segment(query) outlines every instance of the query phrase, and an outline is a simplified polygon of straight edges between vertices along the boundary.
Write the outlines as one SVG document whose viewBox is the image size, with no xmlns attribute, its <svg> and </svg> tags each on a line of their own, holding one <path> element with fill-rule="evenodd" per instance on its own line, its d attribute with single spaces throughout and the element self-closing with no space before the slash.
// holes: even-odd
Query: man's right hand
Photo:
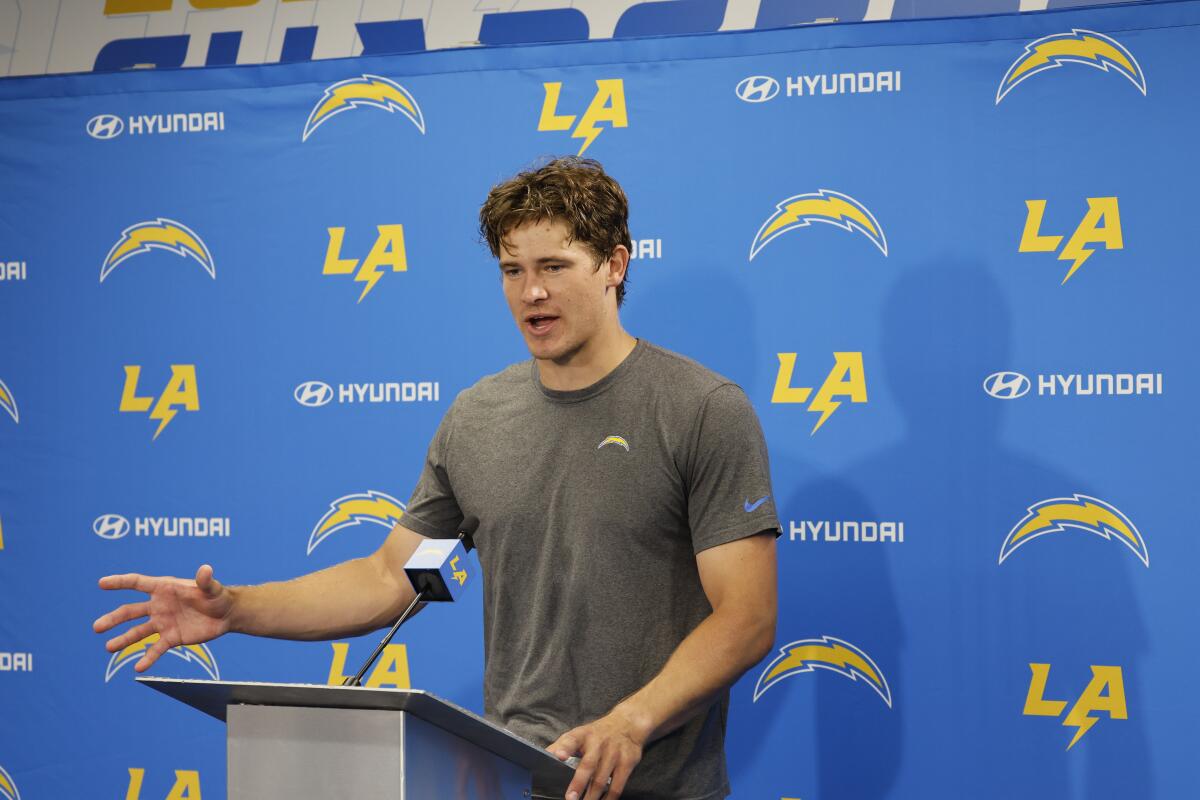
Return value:
<svg viewBox="0 0 1200 800">
<path fill-rule="evenodd" d="M 205 564 L 198 569 L 194 580 L 166 577 L 154 577 L 137 574 L 112 575 L 100 578 L 99 587 L 106 590 L 130 589 L 147 593 L 147 601 L 124 604 L 93 622 L 94 632 L 103 633 L 122 623 L 147 617 L 147 620 L 108 640 L 106 650 L 116 652 L 153 634 L 159 634 L 159 639 L 147 649 L 134 668 L 137 672 L 144 672 L 162 655 L 174 646 L 202 643 L 218 637 L 229 631 L 233 600 L 232 592 L 214 578 L 212 566 Z"/>
</svg>

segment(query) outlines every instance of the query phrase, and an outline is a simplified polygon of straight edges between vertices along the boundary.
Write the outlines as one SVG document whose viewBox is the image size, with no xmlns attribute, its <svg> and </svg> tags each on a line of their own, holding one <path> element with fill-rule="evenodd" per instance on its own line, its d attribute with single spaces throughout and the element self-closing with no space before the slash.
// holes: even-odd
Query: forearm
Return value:
<svg viewBox="0 0 1200 800">
<path fill-rule="evenodd" d="M 414 593 L 410 585 L 398 581 L 376 556 L 351 560 L 289 581 L 229 587 L 233 601 L 229 619 L 229 630 L 253 635 L 296 640 L 323 640 L 359 635 L 390 624 L 412 600 Z"/>
<path fill-rule="evenodd" d="M 647 743 L 672 731 L 705 706 L 768 653 L 774 641 L 775 615 L 773 609 L 767 613 L 735 609 L 718 609 L 693 630 L 676 648 L 661 671 L 648 684 L 615 706 L 614 712 L 626 715 Z"/>
</svg>

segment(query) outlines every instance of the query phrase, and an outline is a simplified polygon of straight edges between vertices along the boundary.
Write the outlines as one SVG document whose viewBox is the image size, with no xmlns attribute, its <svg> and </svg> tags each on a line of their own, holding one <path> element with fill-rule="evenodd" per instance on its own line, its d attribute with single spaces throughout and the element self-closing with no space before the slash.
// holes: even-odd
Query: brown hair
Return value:
<svg viewBox="0 0 1200 800">
<path fill-rule="evenodd" d="M 503 241 L 510 231 L 526 223 L 547 220 L 561 220 L 571 231 L 571 241 L 579 241 L 590 249 L 597 261 L 597 268 L 610 257 L 617 245 L 623 245 L 632 252 L 632 244 L 628 228 L 628 203 L 625 193 L 614 179 L 605 173 L 600 163 L 594 160 L 576 157 L 561 157 L 524 171 L 492 188 L 480 211 L 480 234 L 486 241 L 493 256 L 499 257 Z M 617 287 L 617 305 L 623 304 L 627 279 Z"/>
</svg>

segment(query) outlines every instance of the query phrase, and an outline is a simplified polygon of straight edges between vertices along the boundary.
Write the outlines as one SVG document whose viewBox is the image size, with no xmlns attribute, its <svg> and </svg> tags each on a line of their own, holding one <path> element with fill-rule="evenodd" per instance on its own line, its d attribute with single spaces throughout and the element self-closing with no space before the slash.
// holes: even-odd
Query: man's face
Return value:
<svg viewBox="0 0 1200 800">
<path fill-rule="evenodd" d="M 543 220 L 524 224 L 509 231 L 501 242 L 500 261 L 503 288 L 508 305 L 532 355 L 564 365 L 613 326 L 617 326 L 615 288 L 623 275 L 623 268 L 618 275 L 610 262 L 603 262 L 598 269 L 590 248 L 578 241 L 569 242 L 570 231 L 564 222 Z"/>
</svg>

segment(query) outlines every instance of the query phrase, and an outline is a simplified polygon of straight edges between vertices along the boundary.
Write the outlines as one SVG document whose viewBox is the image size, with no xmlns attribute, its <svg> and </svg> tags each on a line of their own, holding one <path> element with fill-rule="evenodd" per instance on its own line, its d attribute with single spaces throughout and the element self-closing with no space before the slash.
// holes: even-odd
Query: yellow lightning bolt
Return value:
<svg viewBox="0 0 1200 800">
<path fill-rule="evenodd" d="M 1082 505 L 1067 503 L 1053 504 L 1037 509 L 1032 520 L 1021 526 L 1011 539 L 1014 546 L 1024 537 L 1036 531 L 1059 526 L 1065 523 L 1079 523 L 1101 531 L 1109 528 L 1116 531 L 1133 544 L 1139 554 L 1143 547 L 1142 543 L 1123 520 L 1110 510 L 1085 500 Z"/>
<path fill-rule="evenodd" d="M 2 384 L 0 384 L 0 403 L 2 403 L 6 406 L 12 406 L 12 401 L 11 397 Z"/>
<path fill-rule="evenodd" d="M 399 519 L 403 514 L 403 510 L 389 500 L 377 497 L 368 499 L 359 497 L 344 501 L 336 506 L 336 511 L 327 518 L 318 530 L 318 534 L 322 533 L 347 522 L 356 516 L 367 516 L 382 519 Z"/>
<path fill-rule="evenodd" d="M 819 392 L 812 401 L 809 406 L 808 411 L 817 411 L 821 412 L 821 416 L 816 423 L 810 433 L 811 437 L 841 405 L 841 401 L 835 401 L 824 396 L 824 392 Z"/>
<path fill-rule="evenodd" d="M 152 441 L 156 440 L 159 435 L 169 423 L 178 413 L 170 404 L 166 404 L 160 401 L 154 406 L 150 414 L 150 419 L 161 420 L 153 436 Z"/>
<path fill-rule="evenodd" d="M 577 154 L 581 156 L 600 134 L 603 130 L 597 124 L 597 120 L 591 120 L 585 117 L 579 124 L 571 135 L 574 138 L 584 138 L 585 140 Z"/>
<path fill-rule="evenodd" d="M 763 230 L 759 237 L 764 240 L 780 229 L 805 218 L 814 217 L 828 218 L 837 220 L 850 219 L 860 224 L 877 239 L 879 234 L 875 224 L 860 208 L 839 197 L 815 198 L 807 197 L 787 204 L 780 215 Z"/>
<path fill-rule="evenodd" d="M 106 263 L 113 264 L 133 251 L 154 244 L 172 247 L 182 246 L 190 251 L 203 263 L 208 263 L 203 246 L 190 234 L 171 224 L 145 226 L 134 229 L 125 235 L 124 240 L 113 252 Z"/>
<path fill-rule="evenodd" d="M 1069 713 L 1062 723 L 1065 726 L 1075 727 L 1077 729 L 1072 739 L 1066 749 L 1069 750 L 1096 724 L 1099 718 L 1088 716 L 1087 712 L 1091 709 L 1080 708 L 1081 704 L 1077 704 Z"/>
<path fill-rule="evenodd" d="M 779 662 L 763 677 L 762 682 L 768 682 L 790 670 L 802 668 L 809 662 L 824 663 L 844 668 L 849 667 L 856 669 L 878 686 L 882 686 L 882 680 L 873 667 L 859 654 L 839 644 L 813 644 L 809 643 L 790 649 L 787 656 Z"/>
<path fill-rule="evenodd" d="M 1080 266 L 1093 254 L 1094 250 L 1085 248 L 1083 242 L 1076 243 L 1073 240 L 1068 242 L 1061 252 L 1057 257 L 1058 260 L 1071 260 L 1074 262 L 1063 279 L 1061 285 L 1066 283 Z"/>
<path fill-rule="evenodd" d="M 355 100 L 364 100 L 382 103 L 392 102 L 402 107 L 415 116 L 417 112 L 410 100 L 388 83 L 373 79 L 365 83 L 354 83 L 335 87 L 330 92 L 330 96 L 319 107 L 313 118 L 314 125 L 329 113 Z"/>
<path fill-rule="evenodd" d="M 1077 38 L 1066 38 L 1047 41 L 1035 46 L 1030 54 L 1010 75 L 1009 83 L 1013 83 L 1023 74 L 1037 68 L 1044 67 L 1065 57 L 1083 58 L 1102 64 L 1101 56 L 1115 63 L 1132 75 L 1136 75 L 1139 71 L 1120 50 L 1109 43 L 1090 35 L 1084 35 Z"/>
<path fill-rule="evenodd" d="M 362 291 L 357 302 L 361 303 L 362 299 L 370 292 L 381 278 L 383 273 L 381 269 L 382 263 L 365 258 L 353 280 L 356 282 L 366 282 L 366 285 Z"/>
</svg>

